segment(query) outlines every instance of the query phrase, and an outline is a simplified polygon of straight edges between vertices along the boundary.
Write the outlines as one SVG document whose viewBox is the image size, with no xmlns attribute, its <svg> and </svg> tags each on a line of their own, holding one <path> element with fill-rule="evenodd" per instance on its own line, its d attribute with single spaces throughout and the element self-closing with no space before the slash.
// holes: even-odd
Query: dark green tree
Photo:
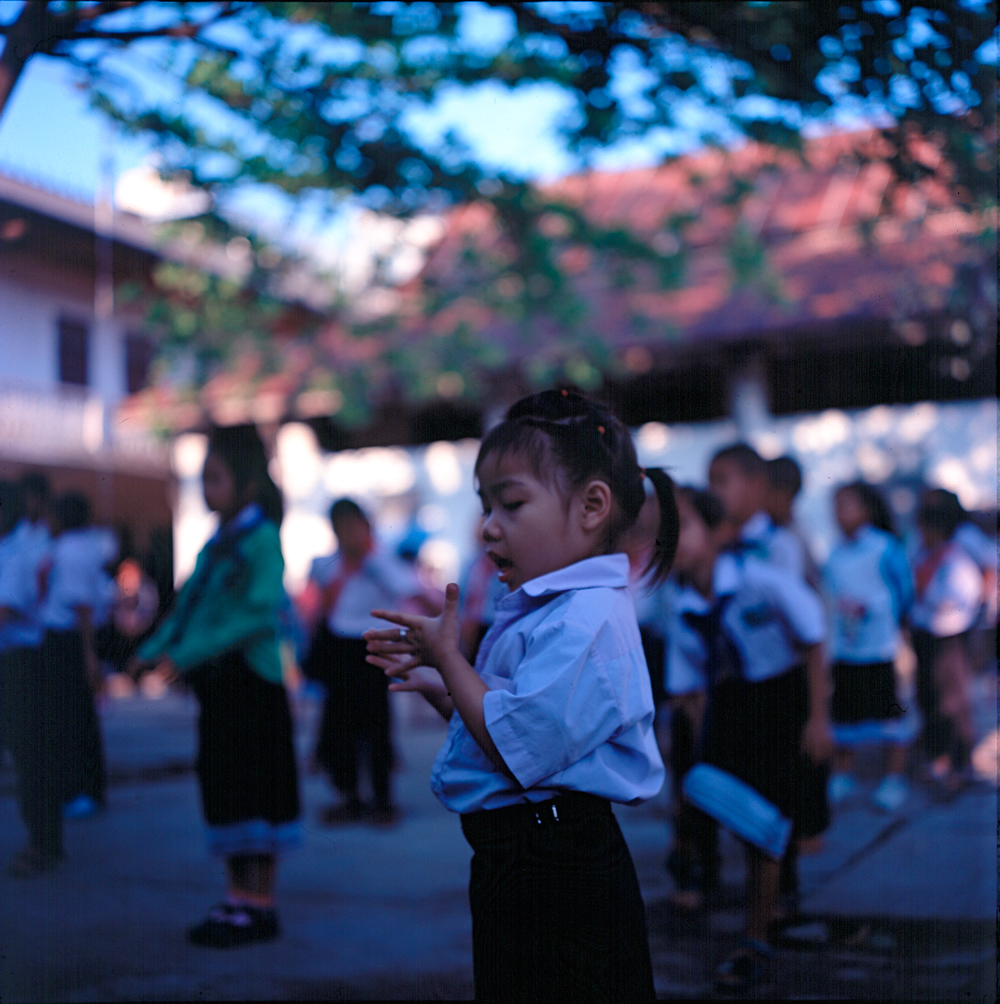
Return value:
<svg viewBox="0 0 1000 1004">
<path fill-rule="evenodd" d="M 638 262 L 667 287 L 683 282 L 684 220 L 672 221 L 675 240 L 659 250 L 622 231 L 602 232 L 571 206 L 550 204 L 518 177 L 486 170 L 455 135 L 423 143 L 407 117 L 450 91 L 497 82 L 512 89 L 546 81 L 571 95 L 576 112 L 562 124 L 562 140 L 582 170 L 611 145 L 672 125 L 681 96 L 695 96 L 712 116 L 704 140 L 719 143 L 725 128 L 770 143 L 799 148 L 803 126 L 847 102 L 885 117 L 883 153 L 900 185 L 935 176 L 949 185 L 957 203 L 971 214 L 996 205 L 996 20 L 994 3 L 975 0 L 925 6 L 900 0 L 793 1 L 777 3 L 487 3 L 496 19 L 495 38 L 469 38 L 462 3 L 73 2 L 31 1 L 10 5 L 0 66 L 0 110 L 29 58 L 42 54 L 71 61 L 97 106 L 128 130 L 156 139 L 167 175 L 181 175 L 216 196 L 215 210 L 200 221 L 209 237 L 232 239 L 235 225 L 225 214 L 226 194 L 247 184 L 264 184 L 333 209 L 350 196 L 381 212 L 409 215 L 475 199 L 487 203 L 500 236 L 487 255 L 467 248 L 469 289 L 497 291 L 496 308 L 520 313 L 536 322 L 527 366 L 542 382 L 558 372 L 592 382 L 609 362 L 599 337 L 588 337 L 580 302 L 560 265 L 568 245 L 583 245 L 609 272 L 624 275 Z M 289 349 L 290 337 L 275 339 L 279 267 L 265 241 L 253 238 L 250 266 L 241 282 L 196 283 L 165 267 L 159 313 L 166 346 L 193 350 L 202 362 L 199 381 L 223 362 L 234 331 L 256 330 L 265 356 Z M 319 383 L 361 405 L 378 387 L 371 358 L 353 344 L 356 339 L 380 338 L 385 376 L 394 372 L 405 393 L 422 398 L 449 388 L 474 396 L 477 374 L 505 361 L 476 338 L 474 322 L 455 310 L 457 321 L 431 348 L 418 349 L 384 330 L 354 330 L 332 339 L 340 348 L 327 353 L 330 376 Z M 752 264 L 767 279 L 760 254 L 737 234 L 731 256 L 739 282 Z M 461 284 L 430 290 L 422 307 L 431 314 L 462 298 Z M 734 201 L 752 191 L 753 178 L 732 180 Z M 928 138 L 940 156 L 920 155 L 914 136 Z M 285 364 L 274 357 L 262 363 L 262 374 Z"/>
</svg>

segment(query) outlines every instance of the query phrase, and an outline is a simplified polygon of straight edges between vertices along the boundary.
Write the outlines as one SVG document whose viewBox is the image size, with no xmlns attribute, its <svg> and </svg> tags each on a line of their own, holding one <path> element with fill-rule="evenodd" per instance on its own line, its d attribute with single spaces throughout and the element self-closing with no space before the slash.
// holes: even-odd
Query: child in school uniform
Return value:
<svg viewBox="0 0 1000 1004">
<path fill-rule="evenodd" d="M 714 507 L 699 493 L 688 490 L 677 493 L 680 527 L 676 566 L 696 594 L 680 613 L 674 634 L 687 662 L 700 670 L 708 685 L 707 709 L 700 739 L 699 760 L 720 769 L 752 788 L 792 823 L 793 834 L 802 815 L 801 775 L 810 763 L 827 759 L 833 750 L 827 706 L 829 687 L 822 645 L 825 634 L 824 612 L 818 596 L 798 577 L 763 560 L 743 544 L 725 544 L 732 530 L 710 516 Z M 781 861 L 746 841 L 747 872 L 746 915 L 743 944 L 716 972 L 718 988 L 730 992 L 750 991 L 758 984 L 769 949 L 768 936 L 779 893 Z M 705 658 L 700 668 L 696 666 L 700 652 Z"/>
<path fill-rule="evenodd" d="M 371 608 L 419 600 L 426 593 L 411 565 L 379 547 L 367 516 L 357 503 L 347 497 L 333 502 L 330 511 L 331 523 L 339 545 L 336 554 L 313 559 L 308 585 L 319 598 L 319 618 L 303 668 L 306 675 L 318 680 L 326 688 L 314 759 L 327 773 L 343 800 L 320 810 L 320 823 L 327 826 L 360 821 L 368 807 L 371 820 L 378 825 L 394 824 L 399 815 L 390 795 L 393 758 L 388 681 L 384 675 L 367 663 L 363 632 L 372 625 Z M 360 794 L 361 756 L 367 751 L 374 803 L 366 808 Z"/>
<path fill-rule="evenodd" d="M 735 443 L 716 452 L 709 466 L 709 488 L 724 506 L 727 520 L 735 527 L 738 539 L 747 545 L 752 545 L 756 554 L 776 566 L 805 579 L 806 563 L 801 543 L 787 527 L 776 524 L 767 511 L 768 495 L 767 464 L 754 449 L 745 443 Z"/>
<path fill-rule="evenodd" d="M 273 939 L 280 933 L 274 893 L 278 856 L 301 842 L 298 782 L 289 701 L 283 682 L 280 649 L 283 562 L 278 530 L 282 515 L 281 498 L 268 473 L 266 453 L 256 429 L 246 426 L 215 429 L 210 437 L 203 475 L 205 502 L 220 518 L 220 527 L 200 553 L 194 571 L 181 591 L 174 611 L 141 647 L 130 668 L 134 674 L 153 661 L 164 674 L 182 673 L 199 699 L 197 771 L 210 849 L 226 861 L 227 895 L 201 922 L 187 931 L 188 940 L 203 947 L 228 948 Z"/>
<path fill-rule="evenodd" d="M 448 585 L 445 612 L 436 620 L 386 611 L 373 612 L 403 628 L 367 631 L 371 661 L 396 678 L 393 689 L 420 691 L 450 722 L 448 736 L 432 771 L 432 787 L 446 807 L 461 814 L 463 831 L 474 852 L 470 885 L 476 1000 L 653 1000 L 654 992 L 643 904 L 633 864 L 610 803 L 637 804 L 657 794 L 665 774 L 653 731 L 654 706 L 630 589 L 628 559 L 619 549 L 647 500 L 628 430 L 605 408 L 575 393 L 550 391 L 521 400 L 483 441 L 475 468 L 486 517 L 481 535 L 509 593 L 502 599 L 472 667 L 460 653 L 457 611 L 458 586 Z M 665 575 L 676 543 L 676 513 L 671 490 L 648 502 L 661 508 L 652 565 Z"/>
<path fill-rule="evenodd" d="M 683 779 L 701 756 L 701 737 L 707 698 L 705 669 L 708 657 L 704 632 L 695 628 L 712 610 L 712 563 L 698 560 L 707 548 L 709 534 L 723 535 L 724 512 L 721 503 L 707 492 L 685 486 L 677 489 L 681 533 L 671 576 L 667 583 L 671 588 L 665 628 L 666 644 L 664 686 L 672 708 L 670 754 L 673 806 L 673 843 L 664 864 L 676 886 L 667 901 L 681 913 L 694 913 L 703 907 L 706 896 L 717 884 L 720 861 L 717 823 L 682 797 Z M 692 520 L 690 509 L 695 509 L 700 521 Z"/>
<path fill-rule="evenodd" d="M 18 805 L 28 838 L 26 846 L 9 862 L 8 875 L 26 879 L 54 869 L 63 856 L 62 806 L 64 794 L 61 782 L 62 758 L 58 755 L 61 732 L 53 711 L 56 697 L 41 670 L 40 652 L 44 631 L 38 619 L 38 571 L 44 554 L 19 523 L 22 502 L 21 485 L 0 483 L 0 619 L 0 672 L 3 684 L 3 721 L 6 738 L 13 757 L 18 781 Z"/>
<path fill-rule="evenodd" d="M 857 787 L 851 774 L 853 746 L 874 739 L 888 746 L 887 772 L 872 797 L 874 804 L 889 813 L 900 809 L 909 793 L 904 775 L 906 755 L 913 736 L 897 696 L 894 662 L 900 642 L 900 626 L 913 601 L 913 582 L 904 547 L 893 532 L 890 511 L 876 489 L 861 481 L 839 487 L 834 497 L 835 517 L 845 539 L 833 549 L 823 573 L 823 587 L 829 610 L 833 688 L 831 714 L 837 748 L 829 788 L 831 805 L 841 804 Z"/>
<path fill-rule="evenodd" d="M 982 603 L 982 575 L 977 565 L 954 537 L 964 518 L 964 511 L 956 495 L 940 488 L 926 492 L 919 509 L 917 520 L 922 544 L 914 565 L 916 595 L 910 616 L 912 641 L 917 660 L 917 700 L 923 719 L 922 741 L 931 779 L 947 794 L 959 790 L 968 780 L 971 751 L 976 739 L 971 696 L 971 667 L 968 647 L 969 633 L 977 623 Z"/>
</svg>

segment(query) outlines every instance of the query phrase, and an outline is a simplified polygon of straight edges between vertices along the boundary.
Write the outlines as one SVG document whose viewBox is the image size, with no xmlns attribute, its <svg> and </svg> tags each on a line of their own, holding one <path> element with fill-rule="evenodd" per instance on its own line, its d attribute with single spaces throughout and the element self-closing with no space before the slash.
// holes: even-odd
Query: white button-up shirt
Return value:
<svg viewBox="0 0 1000 1004">
<path fill-rule="evenodd" d="M 724 552 L 716 563 L 713 579 L 715 596 L 733 596 L 723 615 L 723 627 L 741 655 L 743 677 L 750 682 L 765 680 L 787 671 L 802 661 L 799 647 L 819 644 L 826 636 L 825 612 L 818 596 L 798 575 L 749 554 L 741 556 Z"/>
<path fill-rule="evenodd" d="M 420 592 L 420 582 L 410 566 L 386 553 L 376 550 L 365 557 L 359 570 L 345 581 L 335 605 L 328 617 L 328 628 L 334 635 L 359 639 L 368 628 L 391 626 L 386 622 L 371 617 L 371 609 L 395 609 L 404 601 Z M 314 559 L 309 576 L 324 588 L 341 573 L 342 557 L 337 554 Z"/>
<path fill-rule="evenodd" d="M 665 773 L 653 731 L 654 704 L 629 585 L 629 563 L 624 553 L 589 558 L 527 582 L 498 602 L 495 621 L 480 646 L 475 669 L 489 688 L 483 700 L 486 729 L 517 782 L 497 769 L 475 741 L 456 712 L 452 717 L 447 737 L 433 767 L 431 786 L 446 808 L 462 813 L 551 798 L 563 789 L 586 792 L 628 805 L 651 799 L 661 789 Z"/>
<path fill-rule="evenodd" d="M 0 606 L 13 611 L 14 616 L 0 627 L 0 651 L 24 647 L 38 647 L 41 643 L 43 631 L 38 621 L 38 569 L 47 546 L 47 537 L 39 543 L 32 535 L 30 524 L 25 524 L 29 529 L 23 532 L 20 527 L 0 541 Z"/>
<path fill-rule="evenodd" d="M 833 550 L 824 572 L 823 580 L 830 610 L 832 658 L 856 664 L 893 661 L 899 642 L 899 624 L 913 602 L 913 580 L 903 546 L 894 536 L 870 526 L 863 526 L 853 538 L 843 541 Z"/>
</svg>

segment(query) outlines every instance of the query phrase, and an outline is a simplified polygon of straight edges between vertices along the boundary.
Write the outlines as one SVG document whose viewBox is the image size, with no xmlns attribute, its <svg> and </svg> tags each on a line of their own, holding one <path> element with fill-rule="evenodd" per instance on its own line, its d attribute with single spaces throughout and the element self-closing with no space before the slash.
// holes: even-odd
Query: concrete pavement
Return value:
<svg viewBox="0 0 1000 1004">
<path fill-rule="evenodd" d="M 322 778 L 304 775 L 306 845 L 283 863 L 279 881 L 283 936 L 274 943 L 222 952 L 188 946 L 182 934 L 222 892 L 221 868 L 205 851 L 192 763 L 194 701 L 173 691 L 158 701 L 138 696 L 108 700 L 102 714 L 112 781 L 106 813 L 67 825 L 67 860 L 57 872 L 28 881 L 0 877 L 0 1000 L 462 999 L 472 996 L 470 923 L 466 895 L 469 853 L 456 818 L 441 808 L 427 786 L 430 765 L 443 737 L 443 725 L 411 695 L 394 695 L 400 764 L 394 783 L 403 818 L 390 829 L 360 825 L 328 830 L 315 826 L 316 811 L 332 797 Z M 897 817 L 876 813 L 862 797 L 837 813 L 822 852 L 801 859 L 801 916 L 781 940 L 762 998 L 995 1000 L 996 993 L 996 787 L 984 783 L 943 804 L 918 787 Z M 742 861 L 736 841 L 724 838 L 723 888 L 696 919 L 677 917 L 665 903 L 672 884 L 662 867 L 669 835 L 666 794 L 643 807 L 616 809 L 638 869 L 650 918 L 650 939 L 659 996 L 701 999 L 712 994 L 712 971 L 739 938 Z M 7 860 L 23 842 L 9 767 L 0 777 L 0 859 Z M 299 741 L 304 760 L 316 723 L 315 701 L 298 701 Z"/>
</svg>

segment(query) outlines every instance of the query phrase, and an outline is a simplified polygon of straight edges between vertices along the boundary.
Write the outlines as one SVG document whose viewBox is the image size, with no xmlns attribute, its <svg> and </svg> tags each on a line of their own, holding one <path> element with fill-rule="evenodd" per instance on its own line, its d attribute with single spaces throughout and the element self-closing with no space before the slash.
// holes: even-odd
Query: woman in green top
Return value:
<svg viewBox="0 0 1000 1004">
<path fill-rule="evenodd" d="M 280 494 L 268 474 L 264 446 L 253 426 L 216 429 L 211 435 L 203 475 L 205 503 L 220 516 L 220 529 L 201 551 L 194 572 L 180 593 L 175 610 L 139 650 L 134 669 L 155 661 L 162 672 L 183 674 L 200 700 L 198 773 L 211 850 L 225 858 L 228 883 L 227 897 L 210 910 L 206 918 L 187 932 L 194 944 L 223 948 L 276 938 L 279 929 L 274 897 L 277 855 L 301 842 L 298 782 L 288 698 L 282 680 L 279 646 L 279 612 L 284 596 L 282 581 L 283 564 L 278 531 L 282 515 Z"/>
</svg>

